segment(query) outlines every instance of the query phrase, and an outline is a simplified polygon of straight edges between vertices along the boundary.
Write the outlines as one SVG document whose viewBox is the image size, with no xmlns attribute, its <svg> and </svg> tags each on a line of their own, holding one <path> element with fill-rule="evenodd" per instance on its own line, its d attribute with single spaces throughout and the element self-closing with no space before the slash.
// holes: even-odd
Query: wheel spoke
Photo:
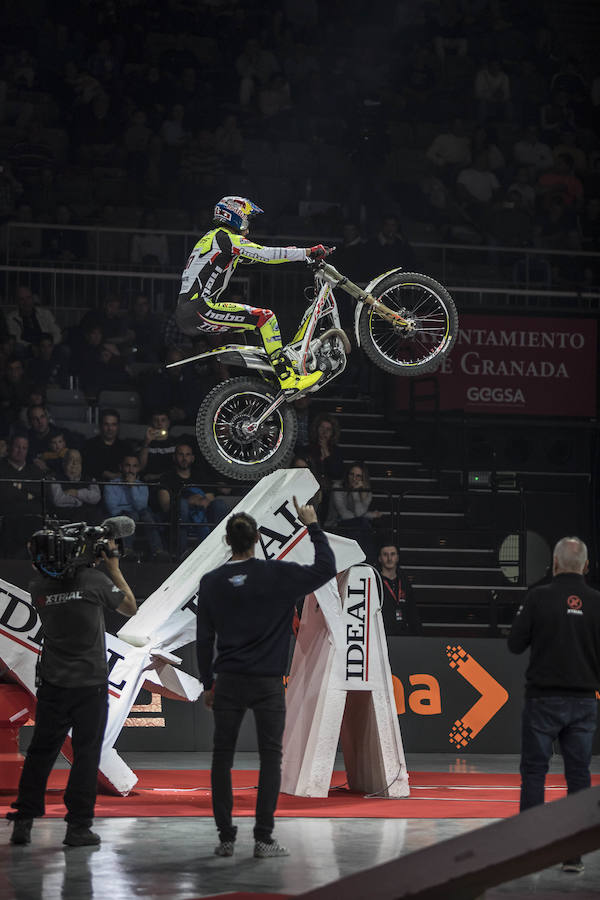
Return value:
<svg viewBox="0 0 600 900">
<path fill-rule="evenodd" d="M 381 296 L 381 300 L 391 309 L 400 313 L 404 319 L 415 325 L 416 330 L 401 333 L 375 313 L 370 313 L 369 324 L 372 339 L 383 356 L 395 364 L 415 365 L 424 362 L 436 355 L 447 336 L 449 320 L 448 310 L 437 294 L 424 285 L 407 283 L 395 286 Z"/>
<path fill-rule="evenodd" d="M 214 437 L 220 453 L 232 462 L 243 465 L 251 465 L 268 460 L 277 450 L 282 440 L 283 422 L 278 411 L 273 412 L 254 434 L 248 435 L 243 426 L 250 424 L 257 419 L 267 406 L 267 399 L 259 395 L 248 392 L 233 395 L 225 400 L 215 413 L 213 424 Z"/>
</svg>

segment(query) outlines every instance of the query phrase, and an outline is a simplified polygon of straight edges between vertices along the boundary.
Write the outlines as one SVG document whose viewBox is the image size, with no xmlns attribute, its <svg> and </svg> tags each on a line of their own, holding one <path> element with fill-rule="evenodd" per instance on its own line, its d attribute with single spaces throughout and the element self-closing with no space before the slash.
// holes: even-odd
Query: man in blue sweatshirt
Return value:
<svg viewBox="0 0 600 900">
<path fill-rule="evenodd" d="M 283 678 L 286 670 L 296 602 L 336 576 L 335 558 L 312 506 L 299 506 L 294 496 L 298 519 L 305 525 L 316 552 L 313 565 L 254 558 L 259 535 L 255 519 L 244 513 L 235 513 L 227 521 L 226 538 L 233 554 L 228 562 L 203 576 L 199 588 L 197 622 L 197 657 L 200 676 L 204 686 L 204 703 L 214 714 L 214 738 L 211 777 L 213 811 L 220 841 L 215 850 L 217 856 L 233 856 L 237 828 L 232 823 L 233 802 L 231 772 L 238 734 L 246 709 L 252 709 L 255 718 L 260 761 L 260 770 L 256 809 L 254 857 L 261 858 L 287 856 L 289 852 L 272 837 L 281 777 L 282 740 L 285 722 L 285 697 Z M 218 652 L 213 664 L 215 636 Z"/>
</svg>

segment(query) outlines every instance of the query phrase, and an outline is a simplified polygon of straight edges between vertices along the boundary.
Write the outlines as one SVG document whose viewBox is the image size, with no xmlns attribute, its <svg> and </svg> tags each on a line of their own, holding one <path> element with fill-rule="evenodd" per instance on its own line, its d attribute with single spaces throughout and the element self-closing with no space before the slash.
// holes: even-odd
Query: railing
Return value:
<svg viewBox="0 0 600 900">
<path fill-rule="evenodd" d="M 374 496 L 372 507 L 387 506 L 385 518 L 374 520 L 374 525 L 383 525 L 368 536 L 369 525 L 365 520 L 363 529 L 355 521 L 349 531 L 342 522 L 325 528 L 329 531 L 357 539 L 373 564 L 376 548 L 383 543 L 393 542 L 401 548 L 401 565 L 412 574 L 413 591 L 425 633 L 444 633 L 449 629 L 455 633 L 495 635 L 509 626 L 529 581 L 538 581 L 545 573 L 528 571 L 528 528 L 525 489 L 518 484 L 516 490 L 509 491 L 514 500 L 514 511 L 508 527 L 499 528 L 492 515 L 489 521 L 483 523 L 467 513 L 462 527 L 445 529 L 441 526 L 417 529 L 412 525 L 406 526 L 402 520 L 407 504 L 404 493 L 380 492 Z M 218 494 L 223 485 L 197 485 L 187 484 L 184 491 L 197 487 L 214 494 L 217 501 L 223 503 L 216 518 L 195 522 L 182 519 L 181 496 L 172 497 L 168 517 L 157 513 L 135 524 L 138 540 L 130 542 L 132 559 L 137 562 L 153 558 L 149 550 L 151 529 L 159 532 L 173 566 L 202 541 L 232 508 L 240 503 L 252 485 L 240 484 L 234 488 L 235 495 Z M 31 533 L 42 527 L 49 514 L 61 523 L 83 521 L 90 508 L 57 508 L 51 505 L 49 489 L 53 482 L 68 487 L 72 481 L 23 480 L 31 494 L 39 491 L 40 505 L 27 518 Z M 88 524 L 98 524 L 110 515 L 100 499 L 93 514 L 87 517 Z M 461 565 L 461 555 L 483 554 L 488 563 Z M 11 528 L 12 515 L 5 510 L 2 525 L 2 535 Z M 156 495 L 157 485 L 150 484 L 150 506 L 157 510 Z M 457 491 L 455 496 L 465 498 L 477 492 Z M 500 492 L 492 489 L 488 503 L 493 506 L 494 499 Z M 20 558 L 27 556 L 23 545 Z M 478 539 L 469 544 L 472 534 Z M 550 564 L 550 547 L 546 553 Z M 99 482 L 99 488 L 108 483 Z"/>
<path fill-rule="evenodd" d="M 18 282 L 27 280 L 41 301 L 61 311 L 61 322 L 68 325 L 112 291 L 127 301 L 139 291 L 149 295 L 154 311 L 173 310 L 180 285 L 181 271 L 198 235 L 185 231 L 161 231 L 168 239 L 170 264 L 166 266 L 133 265 L 130 261 L 129 245 L 134 234 L 156 234 L 160 232 L 118 228 L 46 225 L 10 222 L 5 225 L 6 244 L 0 269 L 4 274 L 4 302 L 9 303 Z M 486 245 L 482 246 L 417 242 L 413 245 L 421 259 L 419 266 L 446 285 L 458 298 L 462 308 L 545 310 L 572 313 L 576 311 L 597 313 L 600 308 L 600 286 L 585 274 L 587 267 L 597 273 L 600 266 L 600 253 Z M 258 267 L 234 287 L 248 303 L 284 309 L 296 319 L 304 305 L 303 290 L 309 280 L 306 272 L 298 267 Z M 85 251 L 81 259 L 68 263 L 43 256 L 44 234 L 55 230 L 82 233 Z M 306 235 L 258 235 L 256 239 L 269 244 L 310 243 Z M 577 275 L 557 279 L 555 271 L 567 260 Z M 23 250 L 24 236 L 29 235 L 37 252 L 29 257 Z M 333 244 L 341 243 L 336 236 L 324 239 Z"/>
</svg>

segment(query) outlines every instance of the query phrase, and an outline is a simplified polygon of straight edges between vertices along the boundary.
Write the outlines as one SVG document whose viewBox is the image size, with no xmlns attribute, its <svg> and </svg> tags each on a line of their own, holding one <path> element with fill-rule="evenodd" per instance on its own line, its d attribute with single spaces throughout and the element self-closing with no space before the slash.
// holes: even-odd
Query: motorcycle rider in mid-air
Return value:
<svg viewBox="0 0 600 900">
<path fill-rule="evenodd" d="M 196 244 L 188 260 L 183 274 L 176 315 L 178 327 L 185 334 L 195 336 L 202 332 L 251 331 L 257 329 L 282 390 L 289 396 L 304 391 L 316 384 L 324 373 L 318 370 L 307 374 L 300 374 L 294 369 L 295 361 L 287 357 L 283 349 L 278 321 L 273 311 L 233 302 L 219 301 L 239 263 L 265 262 L 271 264 L 322 259 L 332 251 L 321 244 L 306 249 L 293 247 L 264 247 L 247 239 L 250 218 L 264 211 L 247 198 L 228 196 L 219 200 L 214 209 L 214 228 L 207 232 Z"/>
</svg>

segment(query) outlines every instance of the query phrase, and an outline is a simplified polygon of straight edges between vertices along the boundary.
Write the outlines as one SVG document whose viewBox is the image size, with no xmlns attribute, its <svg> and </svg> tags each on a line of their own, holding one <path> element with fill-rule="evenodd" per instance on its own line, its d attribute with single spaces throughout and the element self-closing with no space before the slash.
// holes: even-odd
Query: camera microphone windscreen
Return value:
<svg viewBox="0 0 600 900">
<path fill-rule="evenodd" d="M 135 523 L 133 519 L 127 516 L 122 515 L 105 519 L 101 526 L 106 532 L 109 537 L 114 539 L 126 537 L 133 535 L 135 531 Z"/>
</svg>

